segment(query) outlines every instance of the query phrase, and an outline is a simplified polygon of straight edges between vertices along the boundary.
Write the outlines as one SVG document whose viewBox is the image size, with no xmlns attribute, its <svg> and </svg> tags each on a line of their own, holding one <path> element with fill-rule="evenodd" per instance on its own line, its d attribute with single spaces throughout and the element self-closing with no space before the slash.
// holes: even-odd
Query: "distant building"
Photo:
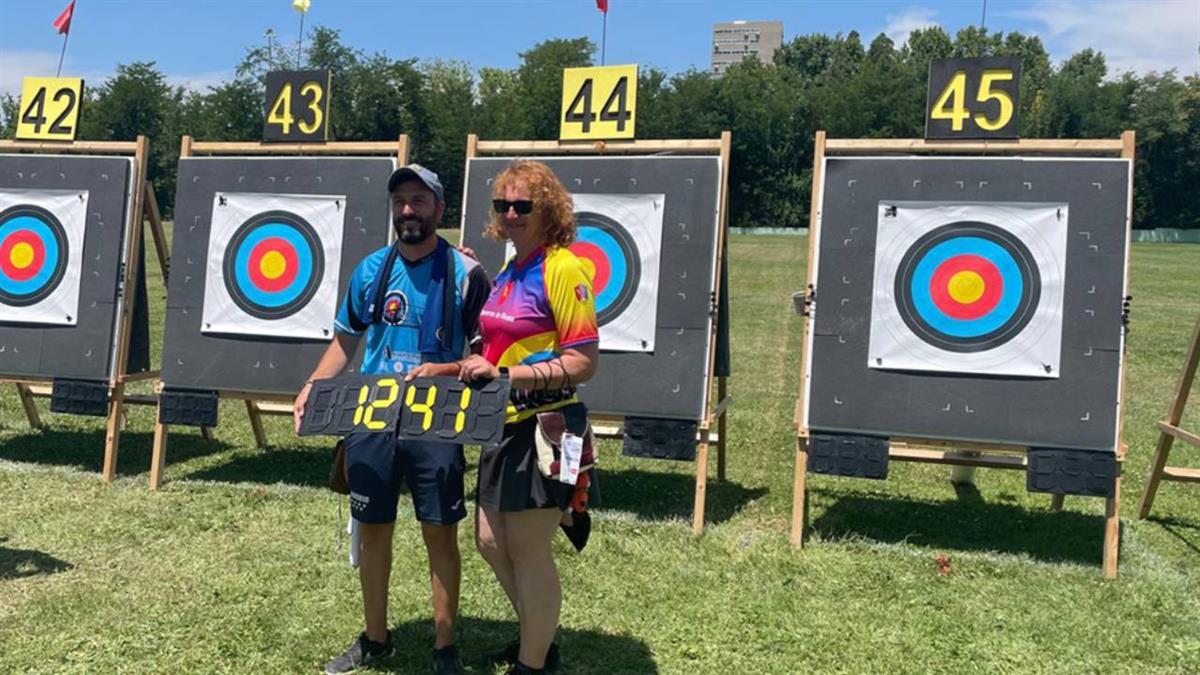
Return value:
<svg viewBox="0 0 1200 675">
<path fill-rule="evenodd" d="M 731 23 L 718 23 L 713 26 L 712 72 L 719 76 L 732 64 L 740 62 L 748 56 L 754 56 L 767 65 L 772 63 L 775 51 L 782 46 L 782 21 L 735 21 Z"/>
</svg>

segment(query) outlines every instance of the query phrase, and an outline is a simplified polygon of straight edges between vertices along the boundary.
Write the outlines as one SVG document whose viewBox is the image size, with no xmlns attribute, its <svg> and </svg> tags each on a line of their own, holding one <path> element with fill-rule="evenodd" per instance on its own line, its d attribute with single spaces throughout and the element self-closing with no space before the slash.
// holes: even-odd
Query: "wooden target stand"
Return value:
<svg viewBox="0 0 1200 675">
<path fill-rule="evenodd" d="M 409 137 L 402 133 L 395 142 L 353 141 L 318 143 L 209 142 L 194 141 L 191 136 L 182 136 L 180 158 L 202 155 L 211 156 L 332 156 L 340 157 L 395 155 L 401 167 L 409 162 Z M 217 390 L 218 398 L 244 401 L 257 448 L 267 449 L 267 439 L 262 420 L 263 416 L 292 416 L 295 395 L 276 395 L 228 390 Z M 169 428 L 156 417 L 149 484 L 151 489 L 157 489 L 161 484 L 163 468 L 165 464 Z M 212 440 L 207 429 L 201 428 L 205 440 Z M 160 379 L 155 390 L 160 393 L 164 385 Z M 389 241 L 394 237 L 393 231 L 389 227 Z"/>
<path fill-rule="evenodd" d="M 816 235 L 819 224 L 819 199 L 824 190 L 823 161 L 827 155 L 934 155 L 969 157 L 1006 155 L 1079 156 L 1116 156 L 1133 161 L 1135 152 L 1135 131 L 1124 131 L 1119 139 L 1035 139 L 996 141 L 929 141 L 922 139 L 826 139 L 826 131 L 820 130 L 815 135 L 812 195 L 805 293 L 812 293 L 816 280 L 813 273 Z M 1028 447 L 1014 445 L 892 437 L 888 453 L 888 460 L 939 464 L 960 467 L 1026 470 Z M 804 424 L 806 364 L 812 318 L 805 316 L 800 363 L 799 391 L 794 419 L 797 431 L 790 542 L 795 549 L 801 547 L 807 522 L 806 479 L 807 474 L 809 430 Z M 1126 387 L 1125 364 L 1123 360 L 1120 381 L 1120 399 L 1117 403 L 1117 468 L 1113 496 L 1106 498 L 1102 570 L 1105 578 L 1116 578 L 1118 566 L 1120 531 L 1119 504 L 1122 468 L 1127 449 L 1123 432 L 1123 416 Z M 1129 241 L 1132 216 L 1132 197 L 1126 215 L 1126 241 Z M 1053 495 L 1051 510 L 1060 510 L 1063 502 L 1063 495 Z M 1192 359 L 1193 373 L 1197 349 L 1194 340 Z M 1128 280 L 1129 258 L 1127 254 L 1125 272 Z M 1200 471 L 1196 471 L 1196 480 L 1200 480 Z M 1200 436 L 1193 436 L 1199 445 Z"/>
<path fill-rule="evenodd" d="M 1200 447 L 1200 434 L 1183 429 L 1180 424 L 1200 360 L 1200 317 L 1198 317 L 1185 362 L 1172 404 L 1165 419 L 1156 423 L 1160 430 L 1160 436 L 1150 468 L 1148 478 L 1139 502 L 1138 519 L 1147 518 L 1162 480 L 1178 482 L 1200 483 L 1200 469 L 1167 465 L 1169 454 L 1176 438 L 1196 447 Z"/>
<path fill-rule="evenodd" d="M 157 405 L 157 396 L 125 394 L 126 384 L 159 377 L 159 371 L 153 370 L 137 373 L 127 373 L 135 299 L 136 278 L 144 231 L 143 221 L 148 219 L 164 282 L 169 272 L 169 256 L 159 209 L 151 184 L 146 175 L 150 141 L 144 136 L 138 136 L 136 141 L 97 141 L 39 142 L 0 140 L 0 153 L 32 153 L 48 155 L 72 154 L 79 155 L 132 155 L 134 159 L 133 176 L 131 232 L 127 233 L 123 251 L 125 266 L 120 294 L 121 308 L 116 334 L 115 358 L 108 381 L 109 411 L 107 417 L 102 478 L 110 482 L 115 475 L 121 433 L 125 425 L 125 405 Z M 43 426 L 34 401 L 38 398 L 51 398 L 52 378 L 7 378 L 2 380 L 14 383 L 30 427 L 36 429 Z"/>
<path fill-rule="evenodd" d="M 721 181 L 718 220 L 719 231 L 716 243 L 717 275 L 714 303 L 719 303 L 721 290 L 719 276 L 725 253 L 728 213 L 728 184 L 731 143 L 731 131 L 723 131 L 719 139 L 634 140 L 612 141 L 481 141 L 476 134 L 468 134 L 466 159 L 488 155 L 507 155 L 524 157 L 555 156 L 649 155 L 659 153 L 690 155 L 719 155 L 721 162 Z M 718 320 L 713 320 L 710 330 L 705 410 L 697 428 L 696 474 L 692 528 L 695 534 L 703 533 L 710 446 L 716 444 L 718 481 L 726 479 L 726 412 L 732 401 L 727 392 L 727 376 L 713 376 L 715 370 Z M 596 436 L 603 438 L 622 438 L 624 418 L 620 415 L 589 414 Z M 715 405 L 713 395 L 714 379 L 716 387 Z M 464 190 L 464 212 L 466 195 Z"/>
</svg>

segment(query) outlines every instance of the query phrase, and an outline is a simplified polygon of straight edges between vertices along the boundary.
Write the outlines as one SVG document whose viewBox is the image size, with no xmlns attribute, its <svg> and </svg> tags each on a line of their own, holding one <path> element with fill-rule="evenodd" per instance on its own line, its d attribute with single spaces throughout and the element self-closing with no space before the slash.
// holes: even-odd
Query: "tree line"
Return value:
<svg viewBox="0 0 1200 675">
<path fill-rule="evenodd" d="M 640 68 L 636 130 L 639 138 L 716 138 L 725 128 L 732 131 L 730 223 L 736 226 L 807 227 L 814 130 L 824 129 L 837 138 L 920 138 L 923 134 L 928 66 L 930 59 L 963 56 L 1020 56 L 1023 68 L 1019 92 L 1020 130 L 1022 138 L 1115 138 L 1124 128 L 1137 130 L 1135 227 L 1200 228 L 1200 202 L 1192 192 L 1200 182 L 1200 79 L 1197 75 L 1109 73 L 1103 53 L 1088 48 L 1055 65 L 1038 37 L 966 27 L 953 37 L 937 26 L 914 31 L 902 46 L 880 33 L 865 47 L 859 33 L 801 35 L 785 43 L 769 65 L 748 58 L 719 77 L 695 68 L 674 75 L 652 67 Z M 172 211 L 179 138 L 186 133 L 199 140 L 250 141 L 261 139 L 265 73 L 294 66 L 332 70 L 331 138 L 338 140 L 391 140 L 403 132 L 412 138 L 412 159 L 438 171 L 447 190 L 446 225 L 458 224 L 466 135 L 474 132 L 484 139 L 556 139 L 558 132 L 563 68 L 593 65 L 596 47 L 588 38 L 546 40 L 521 53 L 517 68 L 472 67 L 462 61 L 397 59 L 348 46 L 337 30 L 317 26 L 299 59 L 288 47 L 249 47 L 233 79 L 200 93 L 171 86 L 153 61 L 119 65 L 114 76 L 86 92 L 79 139 L 130 140 L 143 133 L 152 139 L 151 175 L 159 202 L 168 214 Z M 11 96 L 0 97 L 0 137 L 12 137 L 19 103 Z"/>
</svg>

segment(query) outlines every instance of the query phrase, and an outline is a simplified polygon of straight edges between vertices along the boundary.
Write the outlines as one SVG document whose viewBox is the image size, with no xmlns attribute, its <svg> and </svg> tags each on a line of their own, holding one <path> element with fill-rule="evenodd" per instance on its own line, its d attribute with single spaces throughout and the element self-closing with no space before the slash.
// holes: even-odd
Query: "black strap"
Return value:
<svg viewBox="0 0 1200 675">
<path fill-rule="evenodd" d="M 456 264 L 454 247 L 447 245 L 446 250 L 446 279 L 443 285 L 442 310 L 442 325 L 443 333 L 441 343 L 445 351 L 452 351 L 454 343 L 456 280 Z"/>
<path fill-rule="evenodd" d="M 399 253 L 400 244 L 398 239 L 390 248 L 383 264 L 378 272 L 374 281 L 374 297 L 370 306 L 371 310 L 369 325 L 381 323 L 391 272 Z"/>
</svg>

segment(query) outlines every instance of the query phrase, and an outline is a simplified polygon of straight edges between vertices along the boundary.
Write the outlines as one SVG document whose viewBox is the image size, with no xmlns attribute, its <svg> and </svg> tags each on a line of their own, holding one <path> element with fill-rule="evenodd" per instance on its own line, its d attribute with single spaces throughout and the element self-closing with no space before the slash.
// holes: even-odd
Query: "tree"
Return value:
<svg viewBox="0 0 1200 675">
<path fill-rule="evenodd" d="M 596 47 L 588 38 L 571 39 L 552 39 L 539 43 L 528 51 L 520 53 L 521 63 L 517 70 L 520 99 L 512 102 L 523 110 L 532 139 L 549 140 L 558 138 L 562 95 L 563 68 L 591 66 Z"/>
<path fill-rule="evenodd" d="M 459 224 L 464 170 L 464 158 L 466 135 L 471 132 L 474 102 L 474 77 L 469 66 L 465 62 L 436 60 L 421 65 L 422 85 L 420 93 L 423 108 L 427 111 L 425 140 L 417 149 L 416 157 L 421 163 L 437 172 L 445 189 L 446 207 L 443 223 L 446 227 Z"/>
</svg>

